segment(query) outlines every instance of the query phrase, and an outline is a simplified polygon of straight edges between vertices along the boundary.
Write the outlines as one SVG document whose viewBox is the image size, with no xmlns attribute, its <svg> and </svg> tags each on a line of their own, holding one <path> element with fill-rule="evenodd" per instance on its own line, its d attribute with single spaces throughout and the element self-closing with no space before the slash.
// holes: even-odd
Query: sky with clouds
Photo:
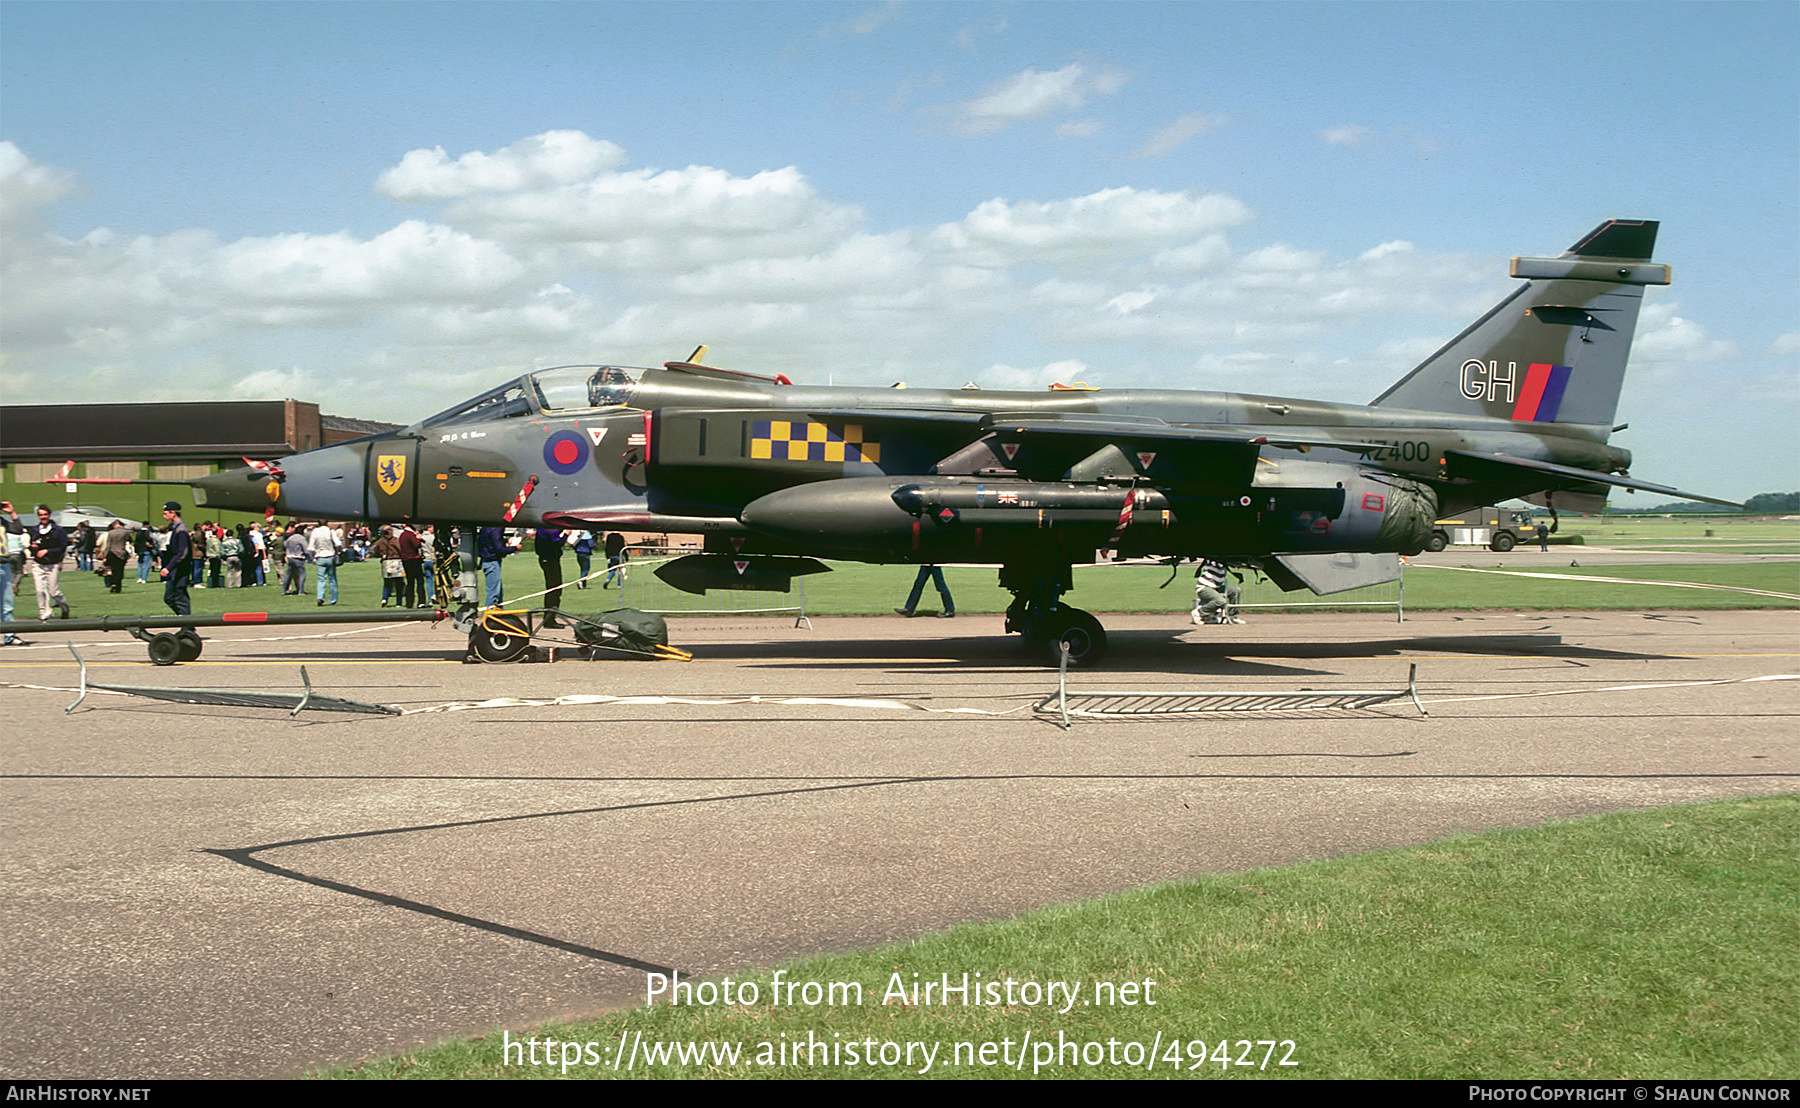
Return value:
<svg viewBox="0 0 1800 1108">
<path fill-rule="evenodd" d="M 1658 219 L 1674 285 L 1650 290 L 1619 415 L 1637 476 L 1727 497 L 1800 486 L 1800 4 L 841 3 L 7 3 L 0 5 L 0 394 L 8 403 L 300 397 L 343 415 L 408 421 L 532 367 L 573 363 L 660 364 L 707 343 L 711 363 L 817 382 L 1038 388 L 1051 381 L 1237 390 L 1365 403 L 1507 292 L 1509 256 L 1556 254 L 1606 217 Z"/>
</svg>

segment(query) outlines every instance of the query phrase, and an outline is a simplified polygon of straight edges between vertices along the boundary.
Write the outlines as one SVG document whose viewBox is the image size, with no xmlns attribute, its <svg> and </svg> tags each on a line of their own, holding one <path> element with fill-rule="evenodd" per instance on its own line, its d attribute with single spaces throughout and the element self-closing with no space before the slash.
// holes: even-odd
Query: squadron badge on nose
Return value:
<svg viewBox="0 0 1800 1108">
<path fill-rule="evenodd" d="M 406 457 L 402 455 L 381 455 L 377 457 L 376 480 L 378 486 L 384 494 L 394 495 L 404 481 L 406 466 Z"/>
</svg>

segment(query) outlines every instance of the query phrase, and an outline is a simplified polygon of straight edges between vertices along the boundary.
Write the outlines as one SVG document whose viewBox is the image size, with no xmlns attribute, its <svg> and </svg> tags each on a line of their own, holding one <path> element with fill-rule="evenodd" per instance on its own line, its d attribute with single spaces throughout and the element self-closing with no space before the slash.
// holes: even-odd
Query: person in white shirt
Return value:
<svg viewBox="0 0 1800 1108">
<path fill-rule="evenodd" d="M 337 568 L 343 545 L 342 532 L 325 523 L 321 523 L 308 534 L 308 549 L 316 568 L 316 590 L 318 606 L 337 605 L 339 598 Z"/>
</svg>

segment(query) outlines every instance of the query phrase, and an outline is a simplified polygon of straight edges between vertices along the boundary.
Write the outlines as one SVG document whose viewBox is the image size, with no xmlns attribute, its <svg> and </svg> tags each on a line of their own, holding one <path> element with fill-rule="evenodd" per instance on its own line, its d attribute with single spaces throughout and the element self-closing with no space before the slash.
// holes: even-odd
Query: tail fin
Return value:
<svg viewBox="0 0 1800 1108">
<path fill-rule="evenodd" d="M 1613 219 L 1601 224 L 1558 258 L 1513 258 L 1510 274 L 1527 282 L 1372 402 L 1373 406 L 1395 407 L 1541 423 L 1571 423 L 1610 428 L 1614 418 L 1645 285 L 1668 285 L 1670 268 L 1649 262 L 1660 223 Z"/>
</svg>

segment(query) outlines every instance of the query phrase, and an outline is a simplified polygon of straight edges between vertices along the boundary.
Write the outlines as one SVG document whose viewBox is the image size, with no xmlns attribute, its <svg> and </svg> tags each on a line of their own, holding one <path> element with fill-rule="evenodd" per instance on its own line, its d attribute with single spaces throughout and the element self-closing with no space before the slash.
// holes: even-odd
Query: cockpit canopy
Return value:
<svg viewBox="0 0 1800 1108">
<path fill-rule="evenodd" d="M 643 369 L 613 366 L 567 366 L 535 371 L 422 420 L 416 427 L 421 430 L 452 424 L 486 422 L 543 414 L 565 415 L 570 413 L 628 406 Z"/>
</svg>

